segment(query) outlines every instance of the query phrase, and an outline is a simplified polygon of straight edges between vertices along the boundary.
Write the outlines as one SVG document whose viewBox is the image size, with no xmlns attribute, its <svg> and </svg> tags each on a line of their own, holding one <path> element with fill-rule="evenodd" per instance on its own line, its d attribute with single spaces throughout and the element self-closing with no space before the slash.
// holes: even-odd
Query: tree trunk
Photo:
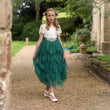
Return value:
<svg viewBox="0 0 110 110">
<path fill-rule="evenodd" d="M 36 16 L 36 20 L 40 19 L 39 18 L 40 7 L 40 3 L 36 4 L 35 4 Z"/>
</svg>

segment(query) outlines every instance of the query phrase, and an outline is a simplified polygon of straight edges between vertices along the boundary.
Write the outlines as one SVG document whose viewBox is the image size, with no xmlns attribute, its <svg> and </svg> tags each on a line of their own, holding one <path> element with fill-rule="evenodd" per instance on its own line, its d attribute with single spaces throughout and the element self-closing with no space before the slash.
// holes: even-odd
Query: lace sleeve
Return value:
<svg viewBox="0 0 110 110">
<path fill-rule="evenodd" d="M 60 25 L 59 24 L 59 29 L 57 31 L 57 35 L 60 35 L 62 32 Z"/>
<path fill-rule="evenodd" d="M 41 26 L 40 24 L 39 35 L 40 33 L 44 34 L 44 30 L 43 26 L 44 28 L 43 23 Z"/>
</svg>

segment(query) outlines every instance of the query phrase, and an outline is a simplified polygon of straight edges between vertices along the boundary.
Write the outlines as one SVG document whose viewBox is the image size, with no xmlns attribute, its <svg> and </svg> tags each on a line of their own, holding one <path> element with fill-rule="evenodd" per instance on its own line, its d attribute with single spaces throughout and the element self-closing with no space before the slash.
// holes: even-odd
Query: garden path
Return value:
<svg viewBox="0 0 110 110">
<path fill-rule="evenodd" d="M 31 46 L 25 46 L 17 53 L 15 57 L 12 58 L 12 63 L 11 67 L 12 71 L 11 77 L 10 92 L 10 105 L 9 110 L 110 110 L 110 85 L 95 74 L 80 61 L 77 57 L 79 53 L 70 54 L 68 50 L 66 50 L 65 49 L 68 66 L 69 64 L 70 71 L 68 71 L 68 78 L 64 84 L 64 87 L 57 86 L 55 90 L 56 97 L 60 100 L 56 103 L 51 102 L 48 98 L 44 98 L 43 95 L 45 87 L 38 79 L 35 73 L 34 74 L 34 69 L 32 59 L 33 53 L 35 48 L 35 44 Z"/>
</svg>

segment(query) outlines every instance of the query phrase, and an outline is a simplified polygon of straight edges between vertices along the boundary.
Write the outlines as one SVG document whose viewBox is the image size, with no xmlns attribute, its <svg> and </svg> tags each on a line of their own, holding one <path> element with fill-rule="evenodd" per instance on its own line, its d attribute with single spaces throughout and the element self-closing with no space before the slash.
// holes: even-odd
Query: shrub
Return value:
<svg viewBox="0 0 110 110">
<path fill-rule="evenodd" d="M 75 32 L 78 27 L 81 27 L 79 26 L 81 22 L 82 22 L 80 18 L 72 18 L 64 17 L 62 18 L 57 18 L 58 22 L 60 25 L 62 29 L 62 33 L 61 36 L 64 41 L 72 39 L 71 38 L 71 36 L 73 32 Z"/>
<path fill-rule="evenodd" d="M 20 40 L 18 41 L 22 40 L 21 36 L 23 31 L 24 26 L 29 22 L 32 21 L 32 18 L 27 16 L 28 17 L 25 17 L 13 16 L 12 25 L 12 40 L 18 40 L 16 41 Z"/>
<path fill-rule="evenodd" d="M 80 52 L 80 47 L 81 43 L 76 37 L 76 32 L 74 32 L 71 36 L 71 41 L 68 41 L 64 43 L 64 45 L 66 48 L 70 48 L 74 46 L 78 48 L 75 49 L 70 49 L 70 52 L 73 53 Z M 97 48 L 95 44 L 95 41 L 92 41 L 90 38 L 89 41 L 86 42 L 87 46 L 88 46 L 87 51 L 88 52 L 97 52 Z"/>
<path fill-rule="evenodd" d="M 12 40 L 21 40 L 20 36 L 21 36 L 23 29 L 25 24 L 24 19 L 23 17 L 13 17 L 12 30 Z"/>
<path fill-rule="evenodd" d="M 37 20 L 37 22 L 35 19 L 34 21 L 27 23 L 24 27 L 22 35 L 22 40 L 25 40 L 26 37 L 30 38 L 29 39 L 29 41 L 34 41 L 38 40 L 39 36 L 39 29 L 41 24 L 41 20 Z"/>
<path fill-rule="evenodd" d="M 86 41 L 90 40 L 91 35 L 90 31 L 85 28 L 81 28 L 83 29 L 78 29 L 76 32 L 77 39 L 79 37 L 81 38 L 79 39 L 77 40 Z"/>
</svg>

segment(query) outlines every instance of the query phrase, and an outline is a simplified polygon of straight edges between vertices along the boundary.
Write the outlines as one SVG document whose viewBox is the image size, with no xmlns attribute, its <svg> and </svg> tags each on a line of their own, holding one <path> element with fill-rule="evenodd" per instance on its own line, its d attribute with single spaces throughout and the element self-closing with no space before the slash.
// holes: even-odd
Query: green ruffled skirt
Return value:
<svg viewBox="0 0 110 110">
<path fill-rule="evenodd" d="M 64 52 L 62 47 L 61 44 L 58 39 L 54 41 L 50 41 L 46 39 L 43 39 L 40 45 L 39 46 L 38 51 L 37 51 L 35 59 L 33 59 L 33 64 L 35 68 L 35 72 L 41 82 L 45 84 L 47 86 L 53 86 L 55 89 L 57 84 L 58 85 L 63 86 L 63 82 L 67 79 L 67 68 L 69 71 L 69 68 L 67 64 L 66 59 L 63 59 L 63 54 Z"/>
</svg>

